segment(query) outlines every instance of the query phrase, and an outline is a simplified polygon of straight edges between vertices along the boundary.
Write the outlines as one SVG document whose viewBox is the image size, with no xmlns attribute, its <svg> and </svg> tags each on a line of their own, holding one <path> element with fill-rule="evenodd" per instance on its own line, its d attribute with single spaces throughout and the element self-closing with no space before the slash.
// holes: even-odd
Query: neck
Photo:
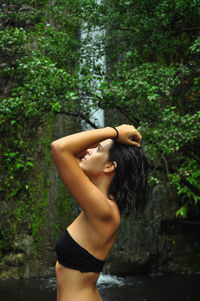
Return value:
<svg viewBox="0 0 200 301">
<path fill-rule="evenodd" d="M 109 187 L 110 184 L 113 177 L 113 175 L 103 175 L 105 174 L 101 175 L 95 178 L 90 178 L 91 182 L 97 187 L 107 196 L 108 191 Z"/>
</svg>

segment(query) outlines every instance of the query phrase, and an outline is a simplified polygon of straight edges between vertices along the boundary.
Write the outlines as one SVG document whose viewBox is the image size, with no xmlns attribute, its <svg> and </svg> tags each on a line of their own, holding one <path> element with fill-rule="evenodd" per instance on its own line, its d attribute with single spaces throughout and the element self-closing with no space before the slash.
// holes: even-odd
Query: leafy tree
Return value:
<svg viewBox="0 0 200 301">
<path fill-rule="evenodd" d="M 90 15 L 90 25 L 96 22 L 100 28 L 106 28 L 107 33 L 99 42 L 103 43 L 106 51 L 107 73 L 106 80 L 101 81 L 101 96 L 93 95 L 94 104 L 106 109 L 114 109 L 123 114 L 129 122 L 141 127 L 145 143 L 145 148 L 154 171 L 158 169 L 163 170 L 166 175 L 166 179 L 176 188 L 180 205 L 177 215 L 190 218 L 196 218 L 200 212 L 200 189 L 199 182 L 200 178 L 198 153 L 200 138 L 200 106 L 199 101 L 200 97 L 199 82 L 200 78 L 199 55 L 200 7 L 196 1 L 168 1 L 164 0 L 156 1 L 111 1 L 103 1 Z M 157 184 L 156 174 L 152 172 L 152 178 Z M 96 15 L 99 10 L 99 18 L 94 22 L 94 15 Z"/>
<path fill-rule="evenodd" d="M 144 139 L 144 146 L 149 158 L 152 169 L 151 180 L 158 184 L 159 180 L 155 171 L 160 170 L 166 175 L 165 179 L 176 188 L 178 201 L 180 205 L 177 216 L 196 218 L 200 213 L 199 201 L 200 189 L 199 155 L 200 127 L 199 83 L 200 79 L 199 59 L 200 47 L 200 7 L 197 0 L 140 0 L 130 1 L 102 0 L 100 3 L 94 0 L 56 0 L 52 2 L 45 0 L 24 0 L 18 1 L 10 0 L 1 5 L 0 41 L 1 57 L 6 59 L 1 65 L 1 76 L 4 89 L 0 103 L 0 131 L 5 143 L 0 144 L 1 154 L 1 193 L 3 201 L 10 202 L 21 199 L 15 206 L 15 214 L 11 213 L 1 232 L 4 239 L 4 248 L 10 248 L 5 228 L 10 229 L 16 216 L 28 226 L 30 221 L 26 217 L 29 204 L 23 201 L 32 195 L 27 180 L 30 170 L 34 169 L 33 157 L 34 147 L 33 139 L 37 137 L 37 130 L 48 116 L 63 114 L 84 120 L 94 127 L 97 127 L 90 119 L 92 108 L 111 109 L 123 115 L 128 122 L 140 127 Z M 91 35 L 86 35 L 86 39 L 80 41 L 81 31 L 89 32 L 96 29 L 99 33 L 98 38 L 91 44 Z M 98 61 L 106 53 L 106 73 Z M 31 230 L 36 237 L 39 225 Z M 40 214 L 35 212 L 32 204 L 33 214 Z"/>
</svg>

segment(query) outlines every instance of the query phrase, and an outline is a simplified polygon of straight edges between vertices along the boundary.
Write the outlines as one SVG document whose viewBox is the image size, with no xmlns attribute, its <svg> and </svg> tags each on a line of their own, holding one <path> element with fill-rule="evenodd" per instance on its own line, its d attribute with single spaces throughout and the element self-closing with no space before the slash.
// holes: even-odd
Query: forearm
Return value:
<svg viewBox="0 0 200 301">
<path fill-rule="evenodd" d="M 105 128 L 86 131 L 67 136 L 54 141 L 51 143 L 52 149 L 56 148 L 63 152 L 69 152 L 75 156 L 79 155 L 80 154 L 86 150 L 86 149 L 98 144 L 99 143 L 104 140 L 111 138 L 111 139 L 116 137 L 116 132 L 113 128 L 109 127 L 105 127 Z"/>
</svg>

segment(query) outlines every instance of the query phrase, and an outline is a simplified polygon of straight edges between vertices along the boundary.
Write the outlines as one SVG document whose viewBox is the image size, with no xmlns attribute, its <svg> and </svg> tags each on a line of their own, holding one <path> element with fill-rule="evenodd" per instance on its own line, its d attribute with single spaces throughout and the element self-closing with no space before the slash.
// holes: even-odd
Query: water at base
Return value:
<svg viewBox="0 0 200 301">
<path fill-rule="evenodd" d="M 149 276 L 141 276 L 125 278 L 102 274 L 98 281 L 98 285 L 99 291 L 102 297 L 103 301 L 179 301 L 195 301 L 200 300 L 200 275 L 162 275 L 157 274 Z M 0 280 L 0 301 L 56 301 L 56 281 L 54 277 L 50 279 L 13 280 Z"/>
</svg>

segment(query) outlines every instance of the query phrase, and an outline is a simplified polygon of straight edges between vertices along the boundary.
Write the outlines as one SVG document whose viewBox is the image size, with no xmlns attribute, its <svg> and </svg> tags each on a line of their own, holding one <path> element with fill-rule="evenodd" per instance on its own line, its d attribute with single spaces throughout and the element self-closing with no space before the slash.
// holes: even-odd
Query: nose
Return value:
<svg viewBox="0 0 200 301">
<path fill-rule="evenodd" d="M 90 155 L 92 154 L 92 149 L 87 149 L 86 152 L 89 156 Z"/>
</svg>

